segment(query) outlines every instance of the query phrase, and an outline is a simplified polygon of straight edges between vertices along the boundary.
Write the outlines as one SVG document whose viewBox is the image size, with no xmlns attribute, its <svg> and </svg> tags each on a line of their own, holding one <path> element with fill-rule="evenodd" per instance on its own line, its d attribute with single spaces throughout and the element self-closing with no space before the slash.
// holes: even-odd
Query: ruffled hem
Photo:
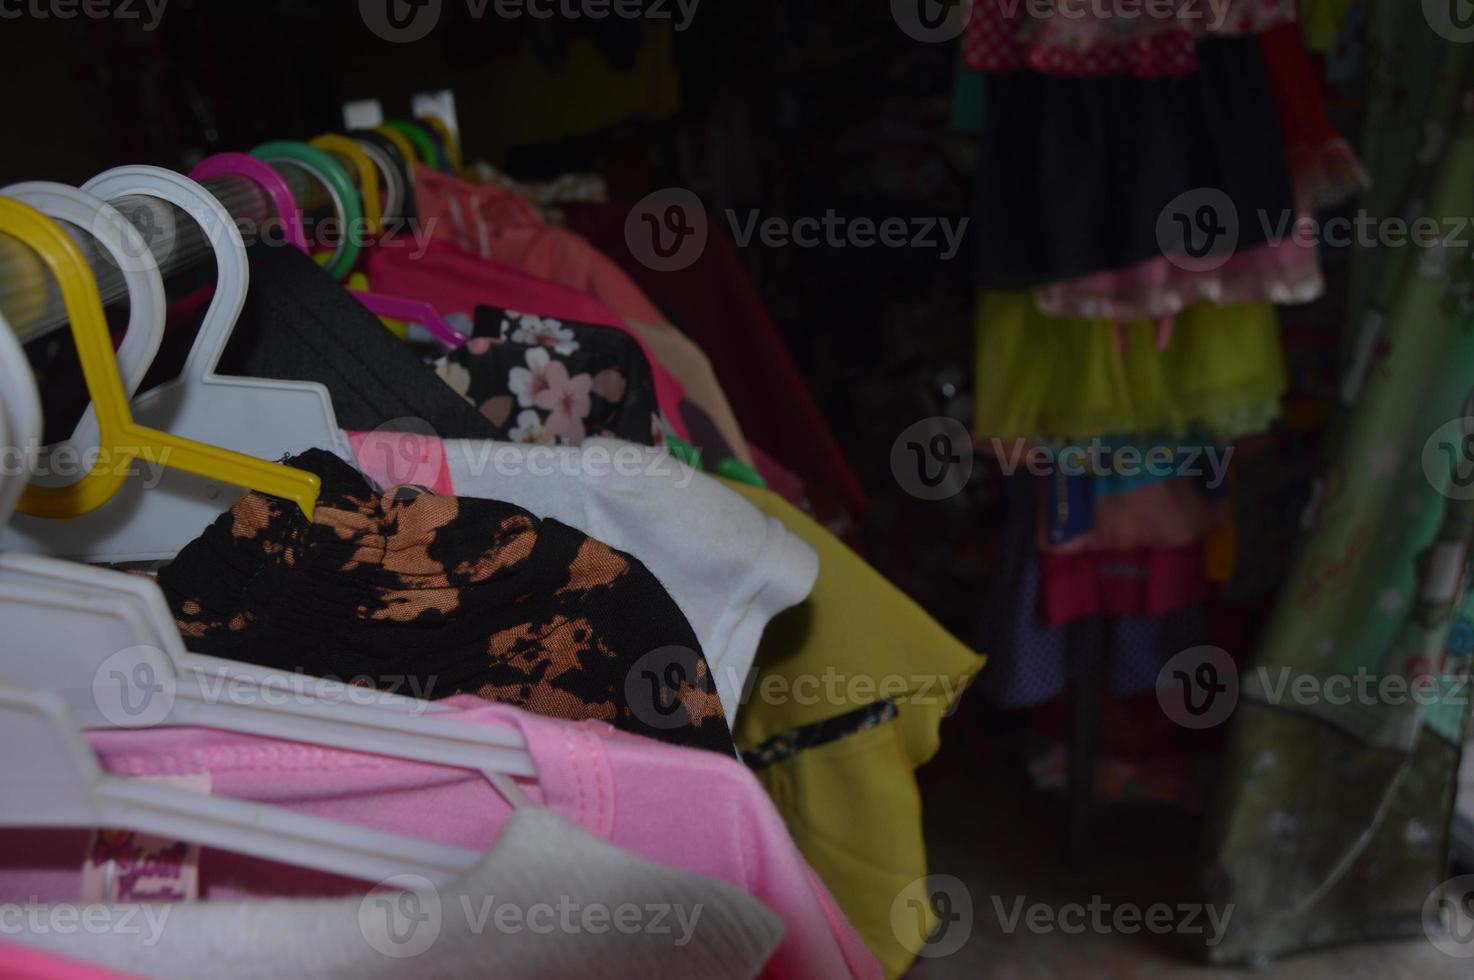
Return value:
<svg viewBox="0 0 1474 980">
<path fill-rule="evenodd" d="M 1162 256 L 1121 270 L 1110 271 L 1047 286 L 1034 291 L 1039 310 L 1054 316 L 1071 316 L 1112 320 L 1156 319 L 1178 315 L 1196 303 L 1209 302 L 1222 306 L 1267 303 L 1294 305 L 1312 302 L 1324 294 L 1325 285 L 1315 248 L 1287 240 L 1278 244 L 1259 246 L 1234 256 L 1220 269 L 1198 272 L 1182 269 Z"/>
</svg>

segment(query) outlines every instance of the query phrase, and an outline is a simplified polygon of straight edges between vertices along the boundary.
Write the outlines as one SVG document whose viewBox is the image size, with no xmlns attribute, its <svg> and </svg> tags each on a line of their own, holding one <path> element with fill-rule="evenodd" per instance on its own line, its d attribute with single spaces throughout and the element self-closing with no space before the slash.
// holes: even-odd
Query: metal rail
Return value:
<svg viewBox="0 0 1474 980">
<path fill-rule="evenodd" d="M 34 251 L 9 236 L 0 235 L 0 312 L 23 343 L 60 328 L 68 322 L 56 284 Z M 201 227 L 183 211 L 158 198 L 139 195 L 110 201 L 139 231 L 165 277 L 194 266 L 209 256 L 213 250 Z M 225 177 L 200 181 L 233 217 L 248 243 L 273 226 L 277 216 L 270 199 L 261 187 L 245 177 Z M 127 287 L 115 261 L 84 229 L 58 221 L 87 257 L 105 306 L 126 299 Z M 331 205 L 330 197 L 320 183 L 296 167 L 286 166 L 279 168 L 298 203 L 298 210 L 309 214 Z"/>
</svg>

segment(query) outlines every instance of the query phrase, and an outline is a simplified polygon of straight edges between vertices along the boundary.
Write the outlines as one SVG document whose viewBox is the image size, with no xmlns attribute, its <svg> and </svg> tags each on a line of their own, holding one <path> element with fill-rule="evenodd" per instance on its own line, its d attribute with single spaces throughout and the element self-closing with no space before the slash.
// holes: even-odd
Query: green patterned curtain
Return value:
<svg viewBox="0 0 1474 980">
<path fill-rule="evenodd" d="M 1474 99 L 1470 46 L 1440 39 L 1411 0 L 1373 0 L 1368 6 L 1369 104 L 1363 143 L 1375 189 L 1361 202 L 1373 217 L 1436 217 L 1458 244 L 1366 248 L 1354 260 L 1353 328 L 1341 410 L 1326 441 L 1327 450 L 1292 566 L 1254 664 L 1242 677 L 1241 696 L 1210 821 L 1208 899 L 1235 907 L 1229 932 L 1207 955 L 1216 962 L 1261 962 L 1321 944 L 1422 934 L 1424 902 L 1447 873 L 1449 825 L 1468 707 L 1465 686 L 1474 640 L 1474 604 L 1466 571 L 1474 511 L 1468 450 L 1474 440 L 1460 420 L 1474 414 L 1474 228 Z M 1302 675 L 1355 677 L 1362 671 L 1373 677 L 1433 675 L 1446 695 L 1431 707 L 1425 697 L 1372 698 L 1343 705 L 1292 701 L 1263 682 Z"/>
</svg>

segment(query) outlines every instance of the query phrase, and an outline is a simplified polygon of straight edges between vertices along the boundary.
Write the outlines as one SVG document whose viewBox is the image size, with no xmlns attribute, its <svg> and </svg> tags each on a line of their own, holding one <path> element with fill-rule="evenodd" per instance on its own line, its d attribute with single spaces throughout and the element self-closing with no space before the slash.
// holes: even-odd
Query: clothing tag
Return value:
<svg viewBox="0 0 1474 980">
<path fill-rule="evenodd" d="M 90 835 L 82 870 L 82 902 L 154 902 L 196 900 L 199 896 L 199 845 L 169 840 L 124 830 L 100 829 Z M 209 795 L 213 786 L 210 773 L 176 775 L 155 775 L 134 777 L 147 782 Z"/>
</svg>

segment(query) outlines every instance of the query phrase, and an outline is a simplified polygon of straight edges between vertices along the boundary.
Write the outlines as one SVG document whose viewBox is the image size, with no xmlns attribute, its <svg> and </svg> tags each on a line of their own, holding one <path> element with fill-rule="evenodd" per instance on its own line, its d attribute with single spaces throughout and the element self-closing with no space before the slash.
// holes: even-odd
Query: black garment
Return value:
<svg viewBox="0 0 1474 980">
<path fill-rule="evenodd" d="M 540 520 L 520 508 L 499 501 L 441 496 L 414 486 L 377 493 L 352 468 L 327 452 L 314 450 L 287 461 L 322 477 L 322 495 L 310 521 L 292 504 L 259 493 L 246 495 L 161 571 L 157 577 L 191 651 L 332 678 L 433 699 L 467 693 L 565 719 L 603 719 L 629 732 L 730 754 L 736 751 L 711 674 L 692 629 L 672 598 L 641 562 L 554 520 Z"/>
<path fill-rule="evenodd" d="M 23 346 L 35 376 L 42 414 L 42 443 L 48 445 L 70 438 L 91 400 L 70 326 L 43 334 Z M 109 325 L 115 339 L 121 335 L 127 324 L 127 307 L 115 306 L 107 310 Z"/>
<path fill-rule="evenodd" d="M 896 719 L 899 713 L 897 704 L 889 699 L 883 699 L 840 715 L 784 732 L 771 737 L 752 749 L 742 752 L 742 760 L 752 771 L 759 771 L 791 758 L 800 752 L 853 736 Z"/>
<path fill-rule="evenodd" d="M 645 445 L 655 444 L 660 425 L 652 368 L 637 340 L 621 329 L 512 312 L 489 306 L 477 306 L 472 340 L 443 358 L 438 369 L 451 388 L 461 392 L 494 427 L 497 440 L 577 445 L 592 436 L 610 436 Z"/>
<path fill-rule="evenodd" d="M 999 289 L 1029 288 L 1129 265 L 1164 254 L 1157 229 L 1165 208 L 1181 194 L 1188 221 L 1198 223 L 1202 206 L 1223 200 L 1208 189 L 1219 191 L 1231 202 L 1239 250 L 1266 241 L 1264 214 L 1272 231 L 1294 214 L 1292 187 L 1273 96 L 1255 37 L 1201 39 L 1197 44 L 1199 70 L 1181 78 L 1144 80 L 1133 77 L 1067 78 L 1022 71 L 989 75 L 986 88 L 985 126 L 970 229 L 975 283 Z M 1206 227 L 1229 227 L 1230 215 L 1205 212 Z M 1166 230 L 1181 234 L 1175 218 L 1168 216 Z"/>
<path fill-rule="evenodd" d="M 713 464 L 735 457 L 735 453 L 708 413 L 689 398 L 683 398 L 680 403 L 679 410 L 687 428 L 691 445 L 701 453 L 702 458 Z"/>
<path fill-rule="evenodd" d="M 487 421 L 445 384 L 348 291 L 306 255 L 294 249 L 256 244 L 250 246 L 251 274 L 249 297 L 218 368 L 220 374 L 322 383 L 328 390 L 339 425 L 347 430 L 424 430 L 425 423 L 440 438 L 493 439 L 496 433 Z"/>
</svg>

